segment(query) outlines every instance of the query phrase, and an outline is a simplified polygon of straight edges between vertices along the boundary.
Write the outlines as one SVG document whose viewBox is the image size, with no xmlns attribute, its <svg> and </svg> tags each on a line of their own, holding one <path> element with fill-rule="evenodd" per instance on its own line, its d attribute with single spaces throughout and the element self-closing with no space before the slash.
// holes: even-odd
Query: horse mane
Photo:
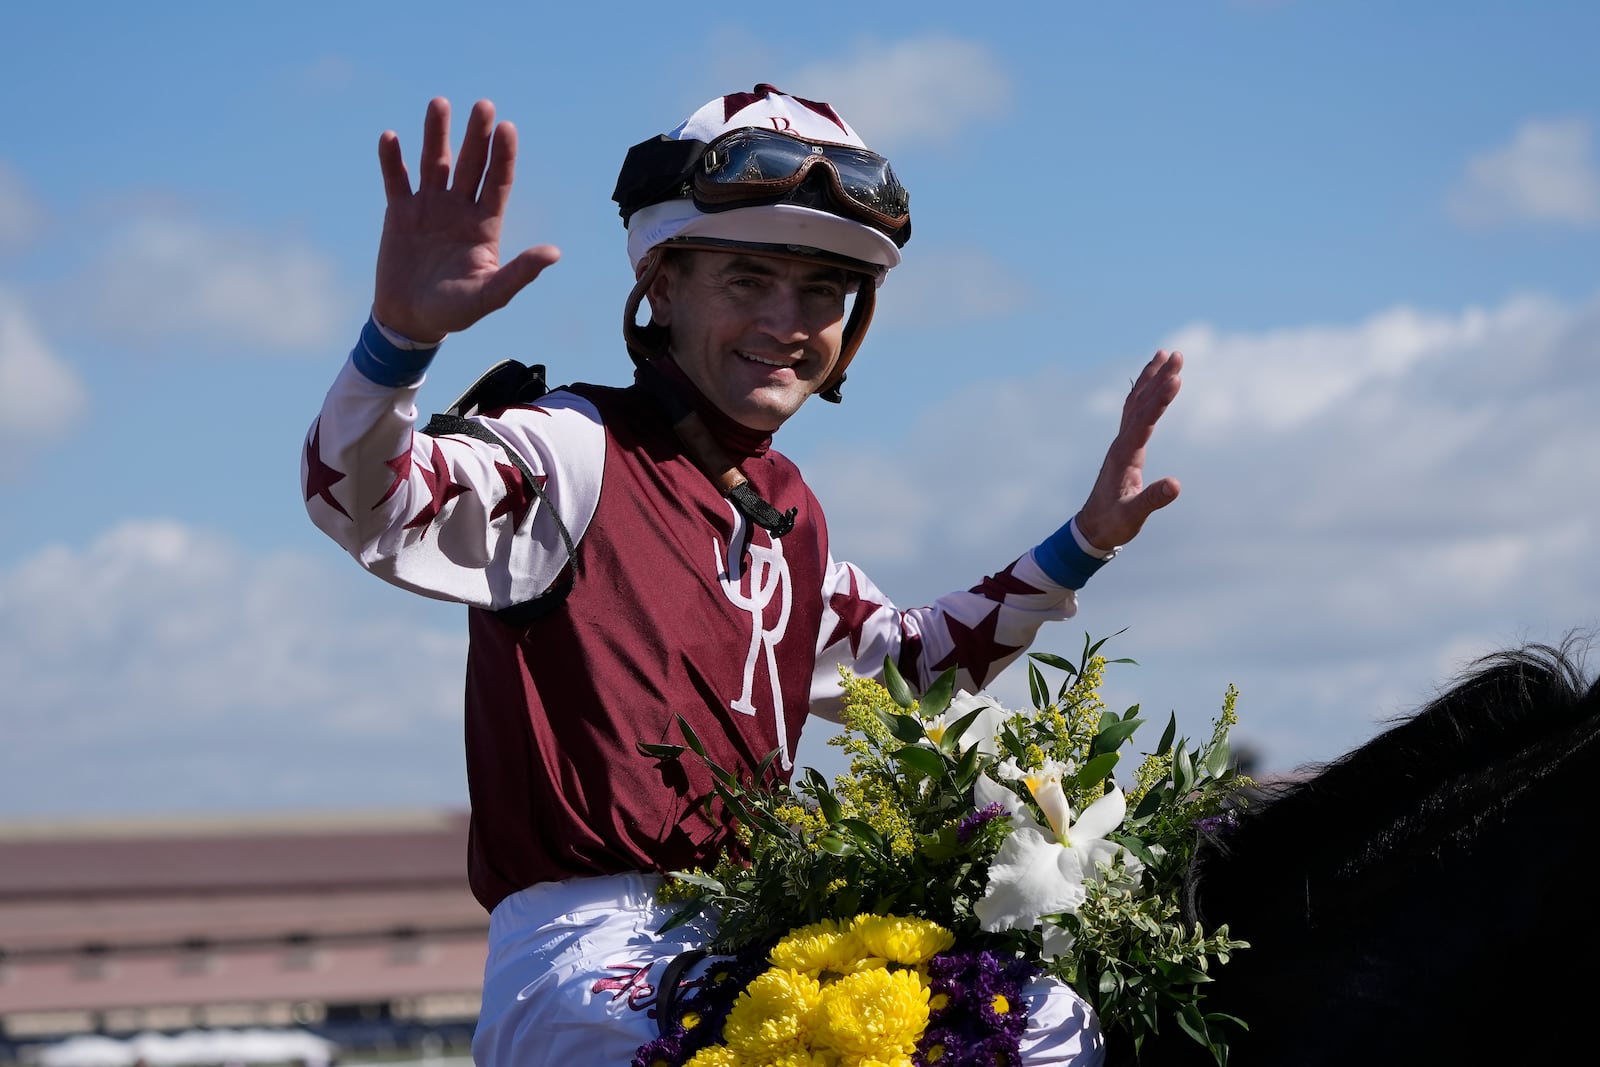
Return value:
<svg viewBox="0 0 1600 1067">
<path fill-rule="evenodd" d="M 1389 836 L 1416 822 L 1428 799 L 1455 782 L 1506 762 L 1517 753 L 1594 717 L 1596 695 L 1585 679 L 1583 660 L 1589 638 L 1572 634 L 1559 646 L 1532 644 L 1489 654 L 1473 662 L 1458 681 L 1412 715 L 1400 719 L 1360 747 L 1329 762 L 1304 766 L 1288 779 L 1252 789 L 1242 799 L 1241 817 L 1226 833 L 1208 835 L 1191 873 L 1190 904 L 1201 918 L 1196 893 L 1211 863 L 1242 848 L 1302 852 L 1305 835 L 1315 834 L 1339 853 L 1340 862 L 1357 866 L 1391 850 Z"/>
<path fill-rule="evenodd" d="M 1295 779 L 1247 795 L 1231 829 L 1202 836 L 1186 883 L 1186 917 L 1212 928 L 1222 924 L 1253 945 L 1219 970 L 1202 1007 L 1241 1016 L 1252 1029 L 1236 1039 L 1233 1063 L 1301 1064 L 1455 1062 L 1525 1063 L 1563 1046 L 1560 1027 L 1530 1028 L 1540 1017 L 1579 1016 L 1596 981 L 1589 977 L 1600 943 L 1590 916 L 1587 842 L 1592 832 L 1593 784 L 1600 784 L 1600 685 L 1586 682 L 1582 662 L 1586 639 L 1572 635 L 1558 647 L 1532 644 L 1486 656 L 1418 712 L 1393 724 L 1364 745 Z M 1187 1063 L 1182 1037 L 1148 1047 L 1145 1063 Z M 1530 1025 L 1509 1048 L 1489 1041 L 1489 1025 Z"/>
</svg>

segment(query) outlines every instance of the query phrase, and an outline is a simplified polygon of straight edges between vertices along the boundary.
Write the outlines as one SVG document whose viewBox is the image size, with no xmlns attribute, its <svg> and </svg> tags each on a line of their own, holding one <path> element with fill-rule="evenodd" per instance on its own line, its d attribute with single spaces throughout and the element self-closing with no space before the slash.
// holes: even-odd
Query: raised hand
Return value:
<svg viewBox="0 0 1600 1067">
<path fill-rule="evenodd" d="M 1111 445 L 1086 503 L 1076 517 L 1079 531 L 1094 546 L 1108 550 L 1127 543 L 1135 537 L 1151 514 L 1177 499 L 1181 487 L 1175 478 L 1167 477 L 1145 486 L 1143 482 L 1146 446 L 1160 417 L 1179 393 L 1183 360 L 1181 353 L 1158 351 L 1136 379 L 1124 404 L 1119 430 Z"/>
<path fill-rule="evenodd" d="M 449 136 L 450 104 L 442 97 L 429 102 L 425 120 L 417 189 L 413 191 L 396 132 L 384 131 L 379 140 L 379 158 L 388 202 L 377 263 L 373 311 L 379 322 L 414 341 L 434 344 L 450 332 L 461 331 L 507 303 L 559 257 L 559 250 L 547 244 L 526 249 L 502 266 L 499 245 L 503 217 L 513 182 L 517 142 L 515 127 L 510 122 L 494 123 L 494 106 L 487 100 L 478 101 L 472 109 L 452 181 Z"/>
</svg>

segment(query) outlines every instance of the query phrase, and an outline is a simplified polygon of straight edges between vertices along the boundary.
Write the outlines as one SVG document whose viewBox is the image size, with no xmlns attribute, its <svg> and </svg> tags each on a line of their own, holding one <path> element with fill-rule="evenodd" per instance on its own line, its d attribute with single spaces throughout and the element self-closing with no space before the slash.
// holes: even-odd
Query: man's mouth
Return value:
<svg viewBox="0 0 1600 1067">
<path fill-rule="evenodd" d="M 744 360 L 771 367 L 782 369 L 791 368 L 796 365 L 798 361 L 779 358 L 759 356 L 742 350 L 736 350 L 736 354 Z"/>
</svg>

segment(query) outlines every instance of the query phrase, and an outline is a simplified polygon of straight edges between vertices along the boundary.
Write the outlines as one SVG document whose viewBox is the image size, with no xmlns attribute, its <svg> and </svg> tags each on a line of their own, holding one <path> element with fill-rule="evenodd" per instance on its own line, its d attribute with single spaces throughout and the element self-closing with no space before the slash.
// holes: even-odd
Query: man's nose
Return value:
<svg viewBox="0 0 1600 1067">
<path fill-rule="evenodd" d="M 762 329 L 776 339 L 786 341 L 802 340 L 810 335 L 806 319 L 803 295 L 800 290 L 778 285 L 772 289 L 763 305 L 760 320 Z"/>
</svg>

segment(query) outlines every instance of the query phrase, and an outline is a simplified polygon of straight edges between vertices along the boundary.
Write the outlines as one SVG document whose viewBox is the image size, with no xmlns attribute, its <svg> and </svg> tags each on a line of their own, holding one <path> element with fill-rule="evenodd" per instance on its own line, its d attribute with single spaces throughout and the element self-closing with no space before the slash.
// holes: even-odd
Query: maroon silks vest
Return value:
<svg viewBox="0 0 1600 1067">
<path fill-rule="evenodd" d="M 793 463 L 771 450 L 741 465 L 756 492 L 781 510 L 798 508 L 795 529 L 779 541 L 741 519 L 681 450 L 673 431 L 640 390 L 578 386 L 570 390 L 595 403 L 606 430 L 605 470 L 597 509 L 576 550 L 573 588 L 561 610 L 524 628 L 511 628 L 483 609 L 470 609 L 466 707 L 466 754 L 472 808 L 469 877 L 476 898 L 491 911 L 502 898 L 537 882 L 629 871 L 709 867 L 728 832 L 720 804 L 707 805 L 712 776 L 691 752 L 672 762 L 641 755 L 637 742 L 684 744 L 675 716 L 687 720 L 719 767 L 747 775 L 775 748 L 794 753 L 806 715 L 823 608 L 821 594 L 829 552 L 821 510 Z"/>
</svg>

